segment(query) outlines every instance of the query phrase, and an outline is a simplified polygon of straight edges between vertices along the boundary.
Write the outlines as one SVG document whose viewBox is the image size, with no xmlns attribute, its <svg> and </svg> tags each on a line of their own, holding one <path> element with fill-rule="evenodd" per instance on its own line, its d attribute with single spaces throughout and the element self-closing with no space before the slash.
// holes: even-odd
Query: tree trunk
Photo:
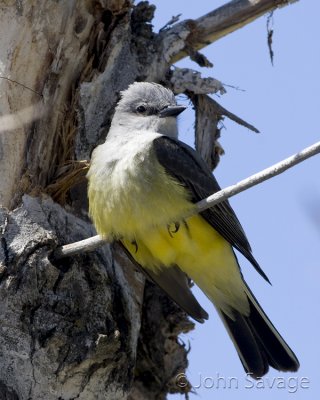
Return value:
<svg viewBox="0 0 320 400">
<path fill-rule="evenodd" d="M 121 250 L 113 246 L 107 246 L 86 255 L 57 261 L 50 257 L 53 250 L 59 245 L 73 242 L 96 234 L 87 216 L 86 182 L 85 176 L 92 149 L 105 139 L 120 91 L 136 80 L 156 81 L 171 87 L 177 93 L 185 92 L 194 103 L 196 110 L 196 133 L 198 148 L 212 169 L 216 166 L 220 154 L 218 122 L 225 115 L 247 124 L 209 99 L 208 93 L 224 92 L 222 84 L 214 78 L 201 78 L 200 74 L 190 70 L 170 69 L 170 64 L 188 54 L 202 66 L 210 63 L 197 51 L 203 46 L 238 28 L 287 1 L 259 0 L 252 4 L 241 0 L 230 2 L 227 6 L 194 21 L 184 21 L 155 34 L 150 23 L 155 8 L 144 1 L 134 6 L 130 0 L 74 0 L 53 1 L 30 0 L 20 1 L 8 0 L 0 5 L 0 67 L 1 111 L 8 116 L 0 118 L 0 157 L 2 173 L 0 177 L 1 229 L 0 268 L 0 399 L 38 400 L 79 399 L 164 399 L 169 392 L 189 392 L 189 384 L 183 388 L 176 385 L 175 376 L 187 368 L 187 350 L 177 340 L 178 334 L 193 329 L 193 324 L 179 308 L 132 266 Z"/>
</svg>

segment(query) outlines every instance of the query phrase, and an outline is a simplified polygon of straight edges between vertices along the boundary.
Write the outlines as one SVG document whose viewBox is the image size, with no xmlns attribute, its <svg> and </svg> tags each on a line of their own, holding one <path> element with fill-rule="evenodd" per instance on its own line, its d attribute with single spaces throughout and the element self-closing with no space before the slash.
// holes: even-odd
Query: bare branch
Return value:
<svg viewBox="0 0 320 400">
<path fill-rule="evenodd" d="M 234 0 L 195 20 L 185 20 L 162 32 L 163 53 L 167 62 L 172 64 L 189 55 L 188 54 L 187 48 L 191 48 L 194 50 L 198 50 L 214 42 L 224 36 L 246 25 L 264 14 L 282 6 L 285 6 L 298 0 Z"/>
<path fill-rule="evenodd" d="M 225 153 L 218 140 L 220 137 L 220 130 L 218 126 L 219 122 L 222 118 L 222 116 L 226 116 L 237 123 L 257 133 L 259 132 L 254 126 L 248 123 L 227 110 L 210 97 L 208 95 L 198 94 L 194 94 L 189 92 L 188 95 L 195 107 L 196 112 L 195 131 L 196 136 L 195 139 L 196 148 L 211 170 L 215 169 L 220 160 L 220 156 Z"/>
<path fill-rule="evenodd" d="M 256 133 L 260 133 L 258 129 L 253 126 L 234 114 L 223 107 L 213 99 L 208 96 L 207 97 L 207 101 L 210 102 L 216 113 L 227 117 L 240 125 L 245 127 L 250 130 Z"/>
<path fill-rule="evenodd" d="M 54 259 L 60 259 L 66 257 L 72 256 L 83 252 L 88 252 L 94 250 L 98 247 L 106 243 L 106 241 L 98 235 L 92 237 L 76 242 L 66 245 L 57 248 L 54 253 L 53 255 Z"/>
<path fill-rule="evenodd" d="M 203 78 L 200 72 L 187 68 L 175 68 L 171 73 L 170 81 L 172 85 L 172 88 L 175 94 L 184 93 L 187 91 L 189 91 L 195 94 L 204 94 L 215 93 L 219 92 L 221 94 L 227 93 L 222 84 L 219 80 L 211 77 Z"/>
<path fill-rule="evenodd" d="M 185 216 L 188 217 L 196 213 L 201 212 L 235 195 L 260 183 L 282 173 L 288 169 L 317 154 L 320 153 L 320 141 L 291 156 L 285 159 L 276 164 L 257 173 L 245 179 L 234 185 L 232 185 L 202 200 L 196 204 L 197 208 L 192 214 Z M 87 251 L 91 251 L 105 243 L 105 240 L 98 235 L 96 236 L 70 244 L 59 247 L 55 250 L 53 256 L 55 259 L 59 259 Z"/>
<path fill-rule="evenodd" d="M 220 161 L 220 156 L 224 154 L 224 151 L 219 141 L 221 131 L 219 127 L 219 123 L 222 118 L 222 113 L 217 112 L 216 108 L 212 106 L 211 98 L 207 95 L 199 94 L 194 94 L 189 92 L 188 95 L 194 105 L 195 111 L 195 146 L 198 152 L 199 152 L 211 171 L 214 170 Z"/>
<path fill-rule="evenodd" d="M 297 153 L 279 162 L 247 178 L 216 193 L 197 203 L 197 211 L 200 212 L 205 210 L 237 194 L 284 172 L 288 169 L 317 154 L 320 153 L 320 142 L 318 142 Z"/>
</svg>

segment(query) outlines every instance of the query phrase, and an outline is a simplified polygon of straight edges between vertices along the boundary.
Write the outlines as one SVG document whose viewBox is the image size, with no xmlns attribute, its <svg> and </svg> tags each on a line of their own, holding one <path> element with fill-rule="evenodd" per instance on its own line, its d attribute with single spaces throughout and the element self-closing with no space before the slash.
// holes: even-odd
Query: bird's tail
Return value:
<svg viewBox="0 0 320 400">
<path fill-rule="evenodd" d="M 220 309 L 218 312 L 237 350 L 240 359 L 247 373 L 250 373 L 253 378 L 258 378 L 264 375 L 268 372 L 270 366 L 280 371 L 297 371 L 299 367 L 299 362 L 296 356 L 268 318 L 251 291 L 246 284 L 246 293 L 248 298 L 250 309 L 248 316 L 241 314 L 238 310 L 233 310 L 234 319 L 227 315 Z"/>
</svg>

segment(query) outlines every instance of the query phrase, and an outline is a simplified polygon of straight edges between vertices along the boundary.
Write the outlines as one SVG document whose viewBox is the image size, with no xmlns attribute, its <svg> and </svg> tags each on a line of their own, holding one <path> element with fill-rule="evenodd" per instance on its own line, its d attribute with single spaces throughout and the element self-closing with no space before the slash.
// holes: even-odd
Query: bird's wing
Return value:
<svg viewBox="0 0 320 400">
<path fill-rule="evenodd" d="M 218 183 L 205 163 L 194 149 L 179 140 L 166 136 L 162 136 L 153 140 L 153 146 L 157 159 L 167 172 L 187 188 L 191 192 L 193 202 L 197 202 L 220 190 Z M 268 278 L 259 265 L 251 253 L 251 247 L 240 223 L 228 201 L 224 201 L 200 213 L 211 226 L 233 246 L 243 254 L 252 264 L 262 277 L 270 283 Z"/>
<path fill-rule="evenodd" d="M 151 269 L 143 268 L 136 261 L 124 244 L 120 241 L 118 242 L 129 258 L 140 271 L 144 273 L 147 277 L 165 291 L 170 298 L 174 301 L 189 315 L 197 321 L 201 323 L 208 319 L 208 314 L 200 305 L 192 293 L 189 284 L 187 276 L 179 267 L 175 265 L 168 268 L 161 268 L 155 274 Z"/>
</svg>

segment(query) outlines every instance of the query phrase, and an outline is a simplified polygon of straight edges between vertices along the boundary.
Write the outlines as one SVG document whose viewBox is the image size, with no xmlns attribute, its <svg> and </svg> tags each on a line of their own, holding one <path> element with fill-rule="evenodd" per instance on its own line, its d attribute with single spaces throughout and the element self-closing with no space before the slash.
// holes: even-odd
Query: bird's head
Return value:
<svg viewBox="0 0 320 400">
<path fill-rule="evenodd" d="M 185 110 L 186 106 L 177 105 L 176 100 L 172 91 L 156 83 L 140 82 L 135 82 L 129 86 L 129 88 L 121 93 L 121 98 L 116 108 L 116 111 L 113 119 L 112 126 L 121 126 L 129 129 L 145 131 L 152 131 L 171 136 L 177 137 L 177 123 L 176 118 L 181 112 Z"/>
</svg>

